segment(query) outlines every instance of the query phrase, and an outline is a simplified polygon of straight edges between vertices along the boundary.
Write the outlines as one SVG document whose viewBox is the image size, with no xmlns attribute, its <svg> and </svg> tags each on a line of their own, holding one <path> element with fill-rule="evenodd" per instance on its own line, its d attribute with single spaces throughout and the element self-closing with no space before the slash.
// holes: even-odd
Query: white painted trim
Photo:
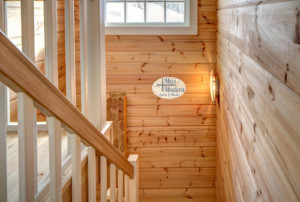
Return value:
<svg viewBox="0 0 300 202">
<path fill-rule="evenodd" d="M 2 83 L 0 81 L 0 201 L 6 202 L 8 200 L 7 195 L 7 175 L 7 149 L 6 142 L 7 124 L 8 118 L 7 103 L 7 92 L 8 88 Z M 5 5 L 3 0 L 0 0 L 0 28 L 5 34 Z"/>
<path fill-rule="evenodd" d="M 54 117 L 49 117 L 47 118 L 49 129 L 49 133 L 48 131 L 49 139 L 49 157 L 50 155 L 49 162 L 50 184 L 50 201 L 53 202 L 61 202 L 62 200 L 62 179 L 61 174 L 62 176 L 61 161 L 61 135 L 60 131 L 61 127 L 61 123 Z"/>
<path fill-rule="evenodd" d="M 66 96 L 75 107 L 76 105 L 76 81 L 75 60 L 75 42 L 74 21 L 74 0 L 66 0 L 64 1 L 65 11 L 65 50 L 66 72 Z"/>
<path fill-rule="evenodd" d="M 5 8 L 5 4 L 4 0 L 0 0 L 0 28 L 5 34 L 6 32 L 6 21 Z"/>
<path fill-rule="evenodd" d="M 18 120 L 19 150 L 19 197 L 20 201 L 34 201 L 38 190 L 37 171 L 37 142 L 36 119 L 36 110 L 34 107 L 33 100 L 24 93 L 17 93 L 18 107 Z M 33 64 L 35 61 L 35 53 L 34 30 L 34 0 L 22 0 L 21 3 L 22 46 L 22 51 Z"/>
<path fill-rule="evenodd" d="M 134 175 L 132 179 L 129 179 L 129 201 L 130 201 L 138 202 L 139 200 L 139 156 L 135 154 L 136 155 L 131 155 L 128 157 L 128 161 L 133 165 L 134 169 Z"/>
<path fill-rule="evenodd" d="M 127 175 L 125 175 L 124 180 L 124 187 L 125 185 L 124 190 L 125 194 L 123 195 L 125 195 L 124 200 L 125 202 L 129 202 L 129 176 Z"/>
<path fill-rule="evenodd" d="M 85 83 L 88 82 L 85 93 L 88 96 L 87 101 L 89 103 L 85 103 L 87 109 L 86 114 L 89 120 L 97 129 L 101 131 L 103 127 L 106 122 L 106 75 L 105 52 L 105 33 L 104 10 L 104 0 L 98 1 L 87 1 L 86 30 L 87 35 L 85 36 L 87 40 L 87 66 L 88 64 L 87 73 L 87 79 L 85 76 Z"/>
<path fill-rule="evenodd" d="M 72 201 L 75 202 L 81 202 L 81 150 L 80 152 L 81 145 L 80 147 L 81 140 L 77 135 L 73 134 L 71 134 L 70 142 L 69 142 L 71 145 L 72 165 Z"/>
<path fill-rule="evenodd" d="M 106 121 L 106 101 L 107 103 L 106 96 L 106 56 L 105 37 L 105 2 L 104 0 L 100 0 L 100 6 L 99 10 L 100 14 L 100 33 L 99 31 L 100 39 L 100 85 L 101 89 L 100 94 L 101 108 L 100 110 L 101 114 L 101 118 L 102 128 Z"/>
<path fill-rule="evenodd" d="M 7 124 L 7 132 L 17 132 L 18 130 L 18 122 L 11 122 Z M 37 131 L 48 131 L 48 126 L 46 122 L 38 122 L 36 123 Z"/>
<path fill-rule="evenodd" d="M 22 41 L 22 51 L 33 64 L 35 63 L 35 47 L 34 36 L 35 38 L 34 31 L 34 0 L 25 0 L 21 1 L 21 13 Z"/>
<path fill-rule="evenodd" d="M 18 105 L 18 117 L 19 127 L 18 131 L 19 139 L 19 198 L 21 202 L 35 201 L 35 197 L 37 185 L 37 169 L 36 158 L 34 157 L 35 153 L 36 143 L 36 135 L 34 119 L 35 111 L 33 105 L 33 100 L 24 93 L 17 93 Z"/>
<path fill-rule="evenodd" d="M 7 152 L 6 139 L 6 135 L 7 113 L 7 98 L 6 100 L 7 92 L 7 87 L 3 84 L 0 81 L 0 201 L 6 202 L 8 200 L 7 195 Z M 0 5 L 2 2 L 2 0 L 0 0 Z"/>
<path fill-rule="evenodd" d="M 88 110 L 87 106 L 88 102 L 88 55 L 88 49 L 87 28 L 88 24 L 87 19 L 87 0 L 80 0 L 80 51 L 80 67 L 81 73 L 80 71 L 81 81 L 81 110 L 83 114 L 87 117 L 88 117 L 88 113 L 87 115 Z"/>
<path fill-rule="evenodd" d="M 88 149 L 88 196 L 89 202 L 96 202 L 96 155 L 95 150 L 94 148 L 89 146 Z"/>
<path fill-rule="evenodd" d="M 116 167 L 112 162 L 110 165 L 110 202 L 116 202 Z"/>
<path fill-rule="evenodd" d="M 118 202 L 123 202 L 123 182 L 124 178 L 123 175 L 123 171 L 120 169 L 118 169 Z"/>
<path fill-rule="evenodd" d="M 197 0 L 190 0 L 186 2 L 187 9 L 189 8 L 190 12 L 189 13 L 189 19 L 188 17 L 185 24 L 130 24 L 124 24 L 106 25 L 105 31 L 107 36 L 108 35 L 197 35 L 198 33 L 198 4 Z"/>
<path fill-rule="evenodd" d="M 58 88 L 58 66 L 57 45 L 57 10 L 56 1 L 54 0 L 46 0 L 44 3 L 45 29 L 45 69 L 47 78 Z"/>
<path fill-rule="evenodd" d="M 99 201 L 103 202 L 106 202 L 107 200 L 107 158 L 104 156 L 100 156 L 100 190 L 101 200 Z"/>
</svg>

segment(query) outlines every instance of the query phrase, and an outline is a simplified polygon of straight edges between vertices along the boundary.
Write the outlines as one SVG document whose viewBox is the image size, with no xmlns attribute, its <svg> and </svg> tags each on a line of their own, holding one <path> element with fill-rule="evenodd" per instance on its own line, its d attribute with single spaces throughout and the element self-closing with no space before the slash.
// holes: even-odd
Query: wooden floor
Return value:
<svg viewBox="0 0 300 202">
<path fill-rule="evenodd" d="M 15 132 L 7 132 L 7 139 L 8 169 L 7 167 L 8 173 L 8 201 L 18 201 L 19 195 L 19 168 L 18 163 L 19 165 L 18 152 L 18 134 Z M 49 141 L 47 132 L 39 132 L 38 135 L 37 146 L 38 144 L 38 181 L 41 181 L 49 172 Z M 66 132 L 62 131 L 62 159 L 66 155 L 67 151 L 67 138 Z"/>
</svg>

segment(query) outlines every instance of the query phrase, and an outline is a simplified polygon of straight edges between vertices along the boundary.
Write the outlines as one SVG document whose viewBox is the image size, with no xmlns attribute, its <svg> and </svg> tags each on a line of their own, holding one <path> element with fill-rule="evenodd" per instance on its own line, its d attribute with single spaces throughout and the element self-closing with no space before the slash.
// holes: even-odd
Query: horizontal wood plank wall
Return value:
<svg viewBox="0 0 300 202">
<path fill-rule="evenodd" d="M 230 201 L 300 201 L 300 124 L 300 67 L 299 20 L 300 1 L 293 1 L 219 0 L 218 9 L 217 67 L 220 79 L 220 100 L 217 109 L 218 118 L 217 123 L 217 200 L 221 202 Z"/>
<path fill-rule="evenodd" d="M 209 80 L 210 70 L 215 67 L 216 59 L 216 0 L 199 0 L 198 6 L 199 10 L 198 16 L 199 34 L 194 36 L 106 36 L 107 64 L 107 89 L 108 93 L 116 91 L 126 92 L 128 105 L 127 109 L 128 141 L 128 154 L 140 154 L 140 201 L 216 201 L 215 187 L 216 173 L 216 108 L 211 103 L 209 92 Z M 186 93 L 181 97 L 173 100 L 160 99 L 152 93 L 152 84 L 158 79 L 165 76 L 174 76 L 185 82 L 187 89 Z"/>
</svg>

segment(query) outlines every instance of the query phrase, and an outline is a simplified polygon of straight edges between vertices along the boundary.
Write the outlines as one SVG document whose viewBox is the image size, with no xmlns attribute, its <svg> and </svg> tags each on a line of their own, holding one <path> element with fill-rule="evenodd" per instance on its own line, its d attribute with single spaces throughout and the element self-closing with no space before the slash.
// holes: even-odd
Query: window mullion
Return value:
<svg viewBox="0 0 300 202">
<path fill-rule="evenodd" d="M 146 0 L 144 0 L 144 23 L 146 23 L 147 7 L 146 2 Z"/>
<path fill-rule="evenodd" d="M 166 12 L 167 11 L 166 4 L 166 0 L 164 0 L 164 23 L 165 25 L 167 21 L 166 20 L 167 17 L 165 16 L 167 15 Z"/>
<path fill-rule="evenodd" d="M 124 0 L 124 23 L 127 24 L 127 0 Z"/>
</svg>

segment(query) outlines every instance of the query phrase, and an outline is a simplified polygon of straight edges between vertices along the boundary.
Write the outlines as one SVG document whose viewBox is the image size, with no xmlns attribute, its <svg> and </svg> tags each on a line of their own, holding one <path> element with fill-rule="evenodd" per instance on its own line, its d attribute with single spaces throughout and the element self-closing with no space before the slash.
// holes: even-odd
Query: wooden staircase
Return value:
<svg viewBox="0 0 300 202">
<path fill-rule="evenodd" d="M 106 122 L 106 93 L 104 27 L 104 0 L 98 1 L 84 0 L 80 1 L 81 57 L 82 106 L 81 113 L 76 107 L 75 57 L 74 14 L 74 0 L 65 0 L 66 48 L 65 52 L 66 64 L 66 84 L 67 94 L 66 98 L 58 89 L 58 68 L 57 61 L 56 0 L 45 0 L 46 62 L 45 60 L 46 76 L 33 65 L 34 57 L 34 31 L 33 0 L 22 0 L 21 4 L 22 18 L 22 52 L 5 36 L 5 17 L 4 1 L 0 0 L 0 59 L 0 201 L 8 201 L 7 178 L 6 130 L 9 121 L 7 107 L 8 103 L 8 88 L 17 92 L 18 106 L 19 165 L 19 201 L 42 201 L 49 200 L 55 202 L 63 201 L 62 196 L 65 191 L 71 188 L 71 196 L 69 201 L 82 201 L 82 164 L 87 164 L 88 201 L 117 201 L 134 202 L 139 201 L 138 168 L 138 155 L 132 155 L 127 159 L 110 143 L 113 139 L 112 122 Z M 49 139 L 49 174 L 38 183 L 37 178 L 37 129 L 36 112 L 38 108 L 47 118 L 47 123 Z M 62 160 L 61 156 L 61 127 L 68 132 L 68 156 Z M 97 171 L 100 176 L 100 185 L 97 181 Z M 96 162 L 99 162 L 100 169 L 96 169 Z M 109 170 L 109 189 L 107 184 Z M 82 144 L 86 147 L 82 150 Z"/>
</svg>

